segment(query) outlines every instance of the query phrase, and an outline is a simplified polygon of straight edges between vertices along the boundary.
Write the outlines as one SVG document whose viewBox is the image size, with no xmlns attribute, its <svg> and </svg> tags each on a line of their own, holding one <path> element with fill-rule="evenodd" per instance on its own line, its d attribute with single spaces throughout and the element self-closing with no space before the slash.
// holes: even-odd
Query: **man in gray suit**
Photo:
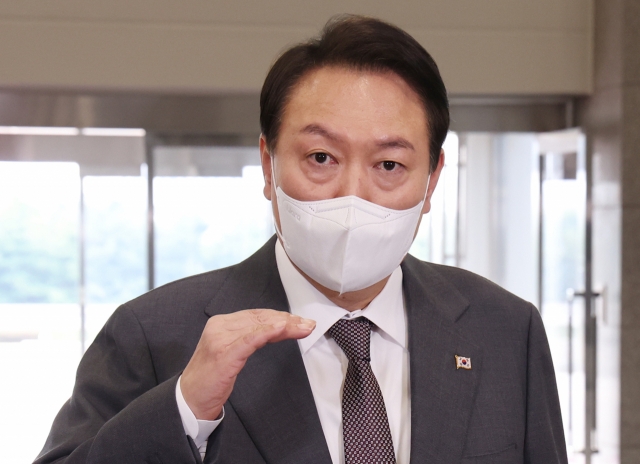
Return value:
<svg viewBox="0 0 640 464">
<path fill-rule="evenodd" d="M 81 360 L 73 395 L 57 416 L 38 463 L 339 463 L 565 463 L 567 459 L 552 361 L 541 319 L 535 307 L 484 279 L 463 270 L 426 263 L 406 255 L 423 214 L 427 213 L 445 159 L 441 147 L 450 124 L 446 91 L 433 59 L 414 39 L 396 27 L 374 19 L 348 16 L 330 22 L 319 38 L 289 49 L 276 61 L 265 81 L 261 96 L 261 153 L 267 198 L 272 201 L 278 236 L 241 264 L 167 284 L 119 307 Z"/>
</svg>

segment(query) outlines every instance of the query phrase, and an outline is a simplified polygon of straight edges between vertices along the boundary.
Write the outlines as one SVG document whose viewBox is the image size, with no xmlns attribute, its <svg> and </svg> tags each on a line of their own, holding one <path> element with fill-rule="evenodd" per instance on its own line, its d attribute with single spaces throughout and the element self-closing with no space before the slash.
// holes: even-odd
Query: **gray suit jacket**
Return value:
<svg viewBox="0 0 640 464">
<path fill-rule="evenodd" d="M 411 400 L 411 463 L 531 463 L 542 464 L 567 463 L 567 458 L 554 372 L 545 332 L 538 312 L 533 306 L 480 277 L 460 269 L 424 263 L 408 255 L 402 264 L 409 333 Z M 288 302 L 276 268 L 273 237 L 257 253 L 238 265 L 173 282 L 122 305 L 109 320 L 80 362 L 73 395 L 60 411 L 37 463 L 127 463 L 182 464 L 201 462 L 192 441 L 185 436 L 175 399 L 176 380 L 190 359 L 209 316 L 251 308 L 271 308 L 287 312 Z M 261 349 L 248 360 L 225 407 L 226 416 L 209 441 L 205 464 L 222 463 L 330 464 L 330 459 L 297 341 L 284 341 Z M 472 370 L 456 369 L 454 355 L 472 358 Z"/>
</svg>

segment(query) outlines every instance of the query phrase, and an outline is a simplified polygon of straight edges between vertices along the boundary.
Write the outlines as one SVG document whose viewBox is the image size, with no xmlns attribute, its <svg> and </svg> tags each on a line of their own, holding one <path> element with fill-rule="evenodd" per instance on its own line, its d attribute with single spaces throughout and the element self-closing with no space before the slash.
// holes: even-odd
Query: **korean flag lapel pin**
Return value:
<svg viewBox="0 0 640 464">
<path fill-rule="evenodd" d="M 463 357 L 461 356 L 455 355 L 456 363 L 456 369 L 464 369 L 471 370 L 471 359 L 467 357 Z"/>
</svg>

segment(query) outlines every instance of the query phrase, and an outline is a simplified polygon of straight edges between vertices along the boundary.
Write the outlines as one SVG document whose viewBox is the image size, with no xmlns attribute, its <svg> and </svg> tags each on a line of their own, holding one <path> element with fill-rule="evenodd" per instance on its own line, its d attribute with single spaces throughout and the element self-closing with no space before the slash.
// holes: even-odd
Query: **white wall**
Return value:
<svg viewBox="0 0 640 464">
<path fill-rule="evenodd" d="M 12 0 L 0 2 L 0 89 L 38 88 L 196 92 L 257 91 L 272 60 L 284 47 L 315 34 L 331 15 L 345 12 L 375 15 L 395 23 L 411 32 L 437 59 L 451 94 L 584 94 L 591 91 L 592 31 L 592 0 L 410 0 L 391 2 L 380 0 L 269 1 L 205 0 L 174 1 L 166 0 Z"/>
</svg>

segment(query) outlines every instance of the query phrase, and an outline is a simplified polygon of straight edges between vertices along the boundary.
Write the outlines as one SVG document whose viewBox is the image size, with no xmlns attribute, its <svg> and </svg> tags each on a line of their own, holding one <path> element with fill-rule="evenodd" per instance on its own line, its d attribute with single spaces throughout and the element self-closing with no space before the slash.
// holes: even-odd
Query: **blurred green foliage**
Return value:
<svg viewBox="0 0 640 464">
<path fill-rule="evenodd" d="M 2 201 L 12 200 L 0 210 L 0 303 L 74 303 L 78 301 L 79 262 L 77 205 L 65 203 L 54 206 L 47 204 L 44 208 L 22 199 L 13 197 Z"/>
</svg>

